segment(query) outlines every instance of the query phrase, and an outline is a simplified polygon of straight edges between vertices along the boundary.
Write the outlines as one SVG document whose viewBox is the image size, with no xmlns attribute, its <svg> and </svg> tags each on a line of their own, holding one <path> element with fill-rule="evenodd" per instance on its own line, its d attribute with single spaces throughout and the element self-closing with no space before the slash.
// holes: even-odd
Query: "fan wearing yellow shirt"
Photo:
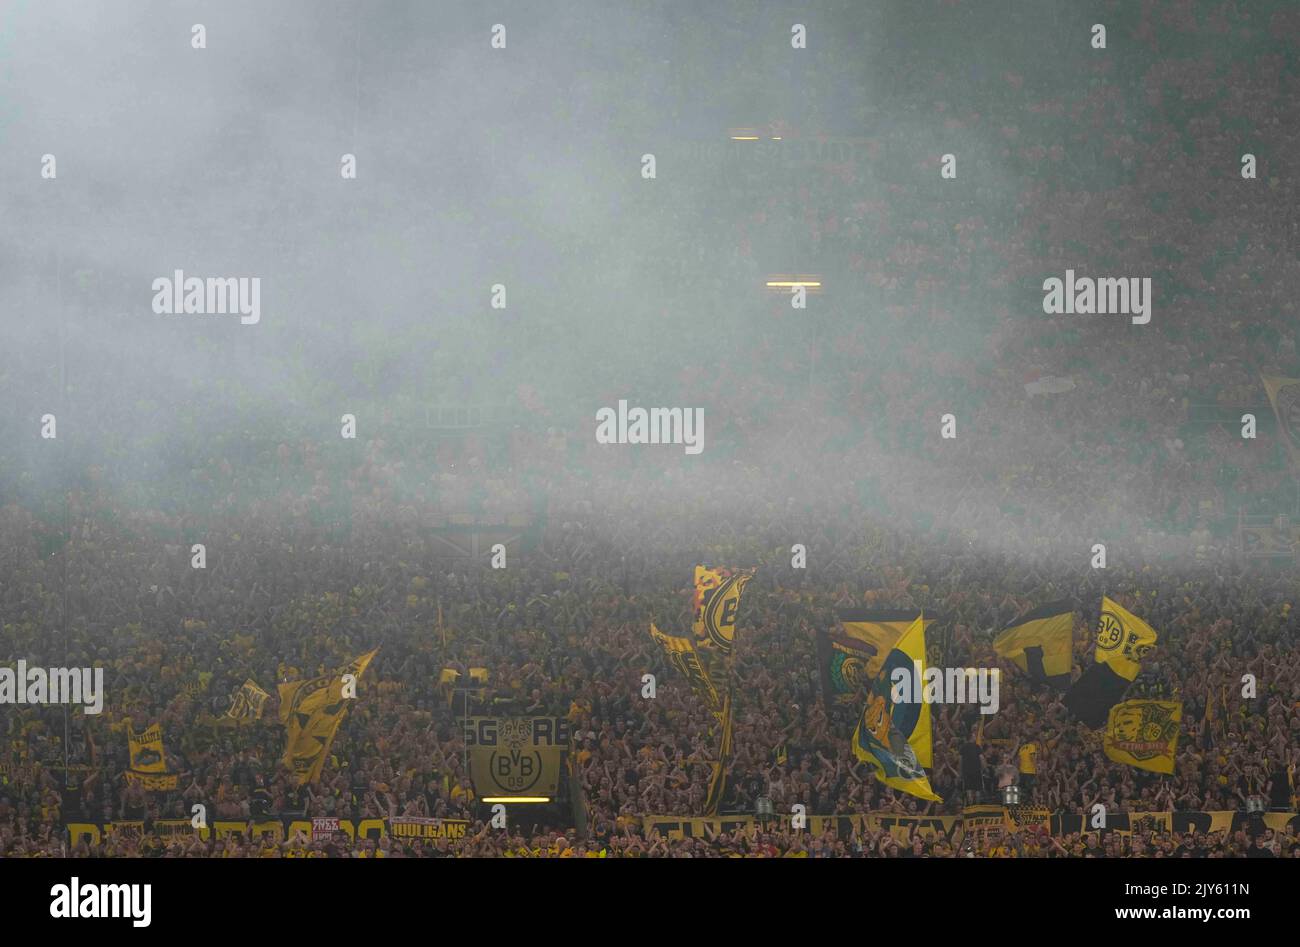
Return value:
<svg viewBox="0 0 1300 947">
<path fill-rule="evenodd" d="M 474 791 L 471 781 L 467 778 L 463 778 L 456 786 L 451 789 L 450 797 L 453 804 L 468 804 L 473 802 L 477 798 Z"/>
<path fill-rule="evenodd" d="M 1021 802 L 1026 803 L 1031 801 L 1037 775 L 1037 767 L 1036 760 L 1039 748 L 1037 742 L 1031 741 L 1020 746 L 1017 752 L 1019 764 L 1019 784 L 1021 791 Z"/>
</svg>

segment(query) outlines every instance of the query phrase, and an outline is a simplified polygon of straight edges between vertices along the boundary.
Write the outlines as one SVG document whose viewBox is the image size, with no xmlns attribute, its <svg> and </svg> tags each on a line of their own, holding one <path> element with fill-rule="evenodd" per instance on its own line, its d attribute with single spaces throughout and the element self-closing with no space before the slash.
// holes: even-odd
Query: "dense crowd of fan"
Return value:
<svg viewBox="0 0 1300 947">
<path fill-rule="evenodd" d="M 793 233 L 827 279 L 828 293 L 797 314 L 782 297 L 728 360 L 681 348 L 667 378 L 683 403 L 706 405 L 706 453 L 593 444 L 591 414 L 629 393 L 610 379 L 606 399 L 574 407 L 539 379 L 517 385 L 511 423 L 446 444 L 395 419 L 343 449 L 270 417 L 241 417 L 242 433 L 202 435 L 210 394 L 152 390 L 195 422 L 149 444 L 148 484 L 123 481 L 139 432 L 92 399 L 94 376 L 79 379 L 78 407 L 104 432 L 99 456 L 72 447 L 55 462 L 3 448 L 13 500 L 0 509 L 0 662 L 106 668 L 107 708 L 98 718 L 50 707 L 6 707 L 0 715 L 0 855 L 54 855 L 68 850 L 66 823 L 189 818 L 196 803 L 222 821 L 267 815 L 468 818 L 471 831 L 458 842 L 109 838 L 72 854 L 183 857 L 828 857 L 1300 856 L 1295 833 L 1021 835 L 967 846 L 961 836 L 900 839 L 884 831 L 826 838 L 779 827 L 677 840 L 642 831 L 641 816 L 701 814 L 713 755 L 709 713 L 648 637 L 648 625 L 685 633 L 695 563 L 758 569 L 741 602 L 735 659 L 735 748 L 722 812 L 751 813 L 762 796 L 780 813 L 952 813 L 1018 780 L 1035 806 L 1066 813 L 1244 810 L 1250 797 L 1295 812 L 1300 743 L 1300 661 L 1294 568 L 1240 559 L 1232 529 L 1237 511 L 1285 512 L 1295 486 L 1280 437 L 1265 423 L 1258 441 L 1243 441 L 1231 413 L 1246 407 L 1268 420 L 1258 369 L 1298 376 L 1293 291 L 1300 263 L 1278 240 L 1295 205 L 1293 181 L 1239 179 L 1240 143 L 1265 126 L 1282 153 L 1300 150 L 1300 124 L 1272 128 L 1297 80 L 1297 59 L 1265 38 L 1295 26 L 1294 11 L 1257 17 L 1237 3 L 1192 30 L 1140 35 L 1156 62 L 1133 86 L 1099 58 L 1080 86 L 1030 90 L 1013 70 L 1001 78 L 1018 109 L 943 100 L 944 76 L 918 83 L 916 121 L 865 135 L 873 159 L 775 170 L 758 159 L 698 170 L 699 211 L 688 193 L 654 212 L 731 253 L 727 266 L 689 255 L 666 293 L 711 279 L 758 287 Z M 883 787 L 848 747 L 857 708 L 824 706 L 813 644 L 841 608 L 921 609 L 942 616 L 931 637 L 947 666 L 1003 667 L 1001 709 L 982 724 L 974 707 L 936 707 L 932 785 L 945 802 L 930 804 Z M 991 634 L 1030 607 L 1067 597 L 1076 601 L 1075 667 L 1086 667 L 1103 593 L 1147 620 L 1161 637 L 1132 691 L 1185 702 L 1175 774 L 1165 777 L 1110 762 L 1096 734 L 1069 718 L 1055 689 L 1033 683 L 992 653 Z M 587 831 L 572 830 L 569 814 L 512 812 L 508 829 L 491 828 L 471 786 L 459 726 L 468 699 L 472 713 L 567 716 Z M 266 687 L 332 671 L 380 646 L 318 784 L 298 787 L 280 763 L 285 743 L 274 700 L 259 723 L 230 730 L 202 725 L 247 677 Z M 1076 264 L 1080 247 L 1160 286 L 1151 327 L 1041 315 L 1039 281 Z M 915 170 L 917 128 L 982 132 L 986 159 L 1003 170 L 954 204 L 933 197 L 938 166 Z M 438 534 L 455 514 L 533 524 L 504 569 L 450 556 Z M 161 725 L 177 791 L 151 793 L 126 785 L 126 722 Z M 1246 21 L 1265 44 L 1249 66 L 1215 60 L 1203 42 Z M 487 667 L 489 686 L 469 699 L 438 684 L 443 668 Z M 1032 397 L 1023 386 L 1043 375 L 1071 377 L 1071 391 Z M 958 438 L 939 439 L 939 416 L 957 415 Z M 206 544 L 207 569 L 190 569 L 190 543 Z M 1108 544 L 1107 568 L 1088 567 L 1093 543 Z M 792 544 L 807 546 L 807 570 L 791 569 Z M 27 366 L 5 363 L 5 385 L 23 381 Z M 653 700 L 640 696 L 646 672 L 660 682 Z M 1258 679 L 1258 697 L 1241 696 L 1245 674 Z M 958 359 L 952 340 L 978 340 Z M 699 338 L 722 334 L 701 318 Z"/>
</svg>

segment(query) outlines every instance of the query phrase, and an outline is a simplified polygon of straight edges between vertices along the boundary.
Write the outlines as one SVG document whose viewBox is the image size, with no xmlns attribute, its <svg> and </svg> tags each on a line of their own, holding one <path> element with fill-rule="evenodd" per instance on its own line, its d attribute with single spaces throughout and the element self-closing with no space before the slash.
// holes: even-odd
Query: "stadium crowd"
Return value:
<svg viewBox="0 0 1300 947">
<path fill-rule="evenodd" d="M 739 608 L 733 762 L 721 811 L 751 813 L 762 796 L 779 812 L 950 814 L 1016 780 L 1032 805 L 1072 814 L 1243 810 L 1253 796 L 1277 811 L 1296 811 L 1300 752 L 1300 648 L 1295 567 L 1238 557 L 1235 513 L 1293 510 L 1294 477 L 1259 384 L 1259 368 L 1300 378 L 1293 288 L 1300 263 L 1278 240 L 1295 205 L 1294 183 L 1269 176 L 1240 191 L 1237 143 L 1278 114 L 1297 77 L 1296 54 L 1268 46 L 1266 36 L 1297 27 L 1294 11 L 1264 21 L 1237 3 L 1190 31 L 1142 35 L 1157 55 L 1136 88 L 1100 59 L 1081 89 L 1030 89 L 1022 111 L 944 101 L 949 75 L 917 80 L 915 126 L 897 124 L 866 142 L 873 159 L 792 169 L 789 189 L 756 208 L 753 195 L 779 172 L 753 158 L 696 176 L 712 203 L 684 194 L 660 211 L 733 253 L 729 267 L 689 258 L 674 285 L 762 283 L 794 233 L 829 283 L 803 320 L 778 297 L 742 356 L 715 364 L 684 358 L 667 376 L 681 403 L 707 405 L 706 453 L 697 460 L 666 449 L 611 449 L 592 442 L 592 411 L 628 395 L 617 378 L 590 411 L 540 383 L 517 386 L 515 420 L 502 438 L 472 436 L 447 450 L 395 423 L 346 452 L 264 417 L 240 438 L 177 431 L 145 483 L 123 482 L 113 465 L 136 463 L 113 404 L 84 404 L 109 446 L 54 492 L 41 492 L 49 469 L 3 445 L 9 500 L 0 510 L 0 663 L 106 668 L 107 709 L 96 718 L 33 705 L 0 709 L 0 856 L 295 857 L 1300 857 L 1296 832 L 1022 834 L 990 841 L 871 832 L 822 836 L 778 827 L 673 840 L 642 829 L 643 815 L 701 815 L 714 751 L 708 712 L 646 633 L 650 622 L 681 634 L 689 626 L 692 566 L 758 567 Z M 844 608 L 920 609 L 941 616 L 931 640 L 945 666 L 1002 667 L 1001 710 L 981 723 L 974 707 L 936 707 L 932 785 L 945 802 L 932 805 L 882 786 L 849 750 L 856 708 L 826 708 L 819 690 L 814 638 Z M 1148 621 L 1161 637 L 1132 691 L 1185 702 L 1175 773 L 1166 777 L 1110 762 L 1096 733 L 1069 719 L 1057 691 L 1033 683 L 993 653 L 991 636 L 1011 619 L 1044 601 L 1074 599 L 1076 675 L 1091 659 L 1097 606 L 1104 593 Z M 475 797 L 458 722 L 466 706 L 438 682 L 445 668 L 487 667 L 489 684 L 470 712 L 568 717 L 587 831 L 554 814 L 493 830 Z M 110 838 L 69 851 L 65 823 L 189 818 L 195 803 L 224 821 L 270 813 L 358 819 L 409 816 L 470 820 L 463 840 Z M 318 784 L 298 788 L 285 769 L 273 685 L 329 672 L 379 646 Z M 1160 287 L 1153 324 L 1113 344 L 1114 322 L 1024 316 L 1041 303 L 1040 280 L 1074 265 L 1083 246 L 1095 264 L 1152 276 Z M 915 170 L 917 127 L 978 132 L 1005 174 L 955 202 L 931 197 L 938 166 Z M 506 569 L 448 556 L 437 532 L 458 514 L 534 517 L 536 540 L 511 548 Z M 161 725 L 175 792 L 127 786 L 126 722 Z M 260 722 L 232 730 L 204 725 L 248 677 L 274 694 Z M 1249 69 L 1215 60 L 1203 44 L 1244 17 L 1265 43 Z M 148 396 L 203 418 L 212 394 L 159 389 Z M 1259 412 L 1261 438 L 1243 442 L 1233 414 Z M 1068 375 L 1071 390 L 1035 396 L 1025 384 Z M 23 387 L 29 366 L 5 362 L 5 386 Z M 1300 123 L 1269 132 L 1297 152 Z M 958 438 L 939 439 L 939 416 L 957 414 Z M 1088 568 L 1094 542 L 1108 544 L 1107 568 Z M 190 569 L 193 542 L 206 544 L 208 568 Z M 792 544 L 808 547 L 808 569 L 791 569 Z M 657 676 L 657 697 L 641 697 L 643 674 Z M 997 80 L 1018 94 L 1025 80 L 1011 71 Z M 1258 679 L 1258 697 L 1242 697 L 1244 674 Z"/>
</svg>

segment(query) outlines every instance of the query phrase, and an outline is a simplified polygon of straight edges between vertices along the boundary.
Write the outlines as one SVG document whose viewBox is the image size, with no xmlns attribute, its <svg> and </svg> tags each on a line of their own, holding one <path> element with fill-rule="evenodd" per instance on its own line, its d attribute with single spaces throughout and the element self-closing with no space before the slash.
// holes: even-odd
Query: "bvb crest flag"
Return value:
<svg viewBox="0 0 1300 947">
<path fill-rule="evenodd" d="M 286 745 L 283 763 L 294 772 L 300 785 L 316 781 L 319 777 L 332 742 L 346 712 L 350 697 L 344 697 L 345 675 L 351 675 L 357 682 L 377 652 L 377 648 L 355 659 L 335 674 L 279 685 L 280 718 L 286 729 Z"/>
<path fill-rule="evenodd" d="M 1107 757 L 1113 761 L 1164 774 L 1172 774 L 1182 715 L 1182 703 L 1178 701 L 1148 700 L 1128 700 L 1113 706 L 1110 711 L 1104 739 L 1104 747 Z"/>
<path fill-rule="evenodd" d="M 889 786 L 926 800 L 942 801 L 931 788 L 924 766 L 930 763 L 932 752 L 930 708 L 928 703 L 894 703 L 890 695 L 893 669 L 901 667 L 909 676 L 915 673 L 915 662 L 921 663 L 924 677 L 925 648 L 923 619 L 919 616 L 886 657 L 880 674 L 875 681 L 852 738 L 852 748 L 856 757 L 872 766 L 878 780 Z"/>
<path fill-rule="evenodd" d="M 1064 700 L 1067 709 L 1093 730 L 1106 723 L 1109 709 L 1120 700 L 1140 671 L 1140 661 L 1153 649 L 1158 634 L 1145 622 L 1106 596 L 1103 600 L 1096 641 L 1095 661 L 1066 693 Z"/>
<path fill-rule="evenodd" d="M 1129 612 L 1111 599 L 1104 597 L 1099 622 L 1095 655 L 1097 662 L 1106 664 L 1121 677 L 1131 682 L 1140 671 L 1140 662 L 1154 647 L 1158 634 L 1146 622 Z"/>
<path fill-rule="evenodd" d="M 250 677 L 232 696 L 231 706 L 227 712 L 226 717 L 238 721 L 255 721 L 261 718 L 265 703 L 269 698 L 269 693 L 263 690 Z"/>
<path fill-rule="evenodd" d="M 1300 379 L 1260 375 L 1265 387 L 1276 417 L 1281 435 L 1298 470 L 1300 470 Z"/>
<path fill-rule="evenodd" d="M 712 711 L 719 713 L 722 709 L 723 703 L 710 675 L 700 659 L 691 639 L 666 634 L 660 631 L 651 622 L 650 631 L 651 637 L 662 646 L 670 662 L 681 671 L 697 694 L 704 699 Z"/>
<path fill-rule="evenodd" d="M 733 650 L 737 611 L 742 592 L 756 570 L 733 573 L 724 569 L 713 569 L 696 565 L 694 581 L 695 586 L 693 630 L 697 648 L 727 655 Z"/>
</svg>

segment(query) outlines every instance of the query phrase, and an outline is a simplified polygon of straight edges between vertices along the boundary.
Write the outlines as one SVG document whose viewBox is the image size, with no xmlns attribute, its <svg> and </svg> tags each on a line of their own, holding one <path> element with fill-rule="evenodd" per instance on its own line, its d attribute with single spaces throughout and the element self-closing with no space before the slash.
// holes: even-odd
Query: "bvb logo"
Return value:
<svg viewBox="0 0 1300 947">
<path fill-rule="evenodd" d="M 1115 742 L 1137 759 L 1144 760 L 1167 754 L 1170 742 L 1177 733 L 1178 725 L 1170 711 L 1155 703 L 1145 703 L 1138 706 L 1121 708 L 1116 714 L 1113 727 Z"/>
<path fill-rule="evenodd" d="M 531 719 L 523 718 L 509 718 L 502 721 L 499 731 L 500 739 L 511 751 L 520 751 L 525 744 L 532 741 Z"/>
<path fill-rule="evenodd" d="M 522 793 L 535 786 L 542 776 L 542 756 L 533 746 L 532 718 L 510 718 L 502 721 L 499 732 L 500 742 L 497 749 L 492 752 L 490 763 L 492 777 L 500 788 L 510 793 Z"/>
<path fill-rule="evenodd" d="M 865 689 L 869 682 L 866 664 L 857 657 L 845 657 L 839 667 L 840 676 L 847 687 L 851 690 Z"/>
<path fill-rule="evenodd" d="M 1124 631 L 1122 622 L 1113 613 L 1103 612 L 1100 618 L 1097 639 L 1097 647 L 1109 651 L 1116 649 L 1124 639 Z"/>
</svg>

